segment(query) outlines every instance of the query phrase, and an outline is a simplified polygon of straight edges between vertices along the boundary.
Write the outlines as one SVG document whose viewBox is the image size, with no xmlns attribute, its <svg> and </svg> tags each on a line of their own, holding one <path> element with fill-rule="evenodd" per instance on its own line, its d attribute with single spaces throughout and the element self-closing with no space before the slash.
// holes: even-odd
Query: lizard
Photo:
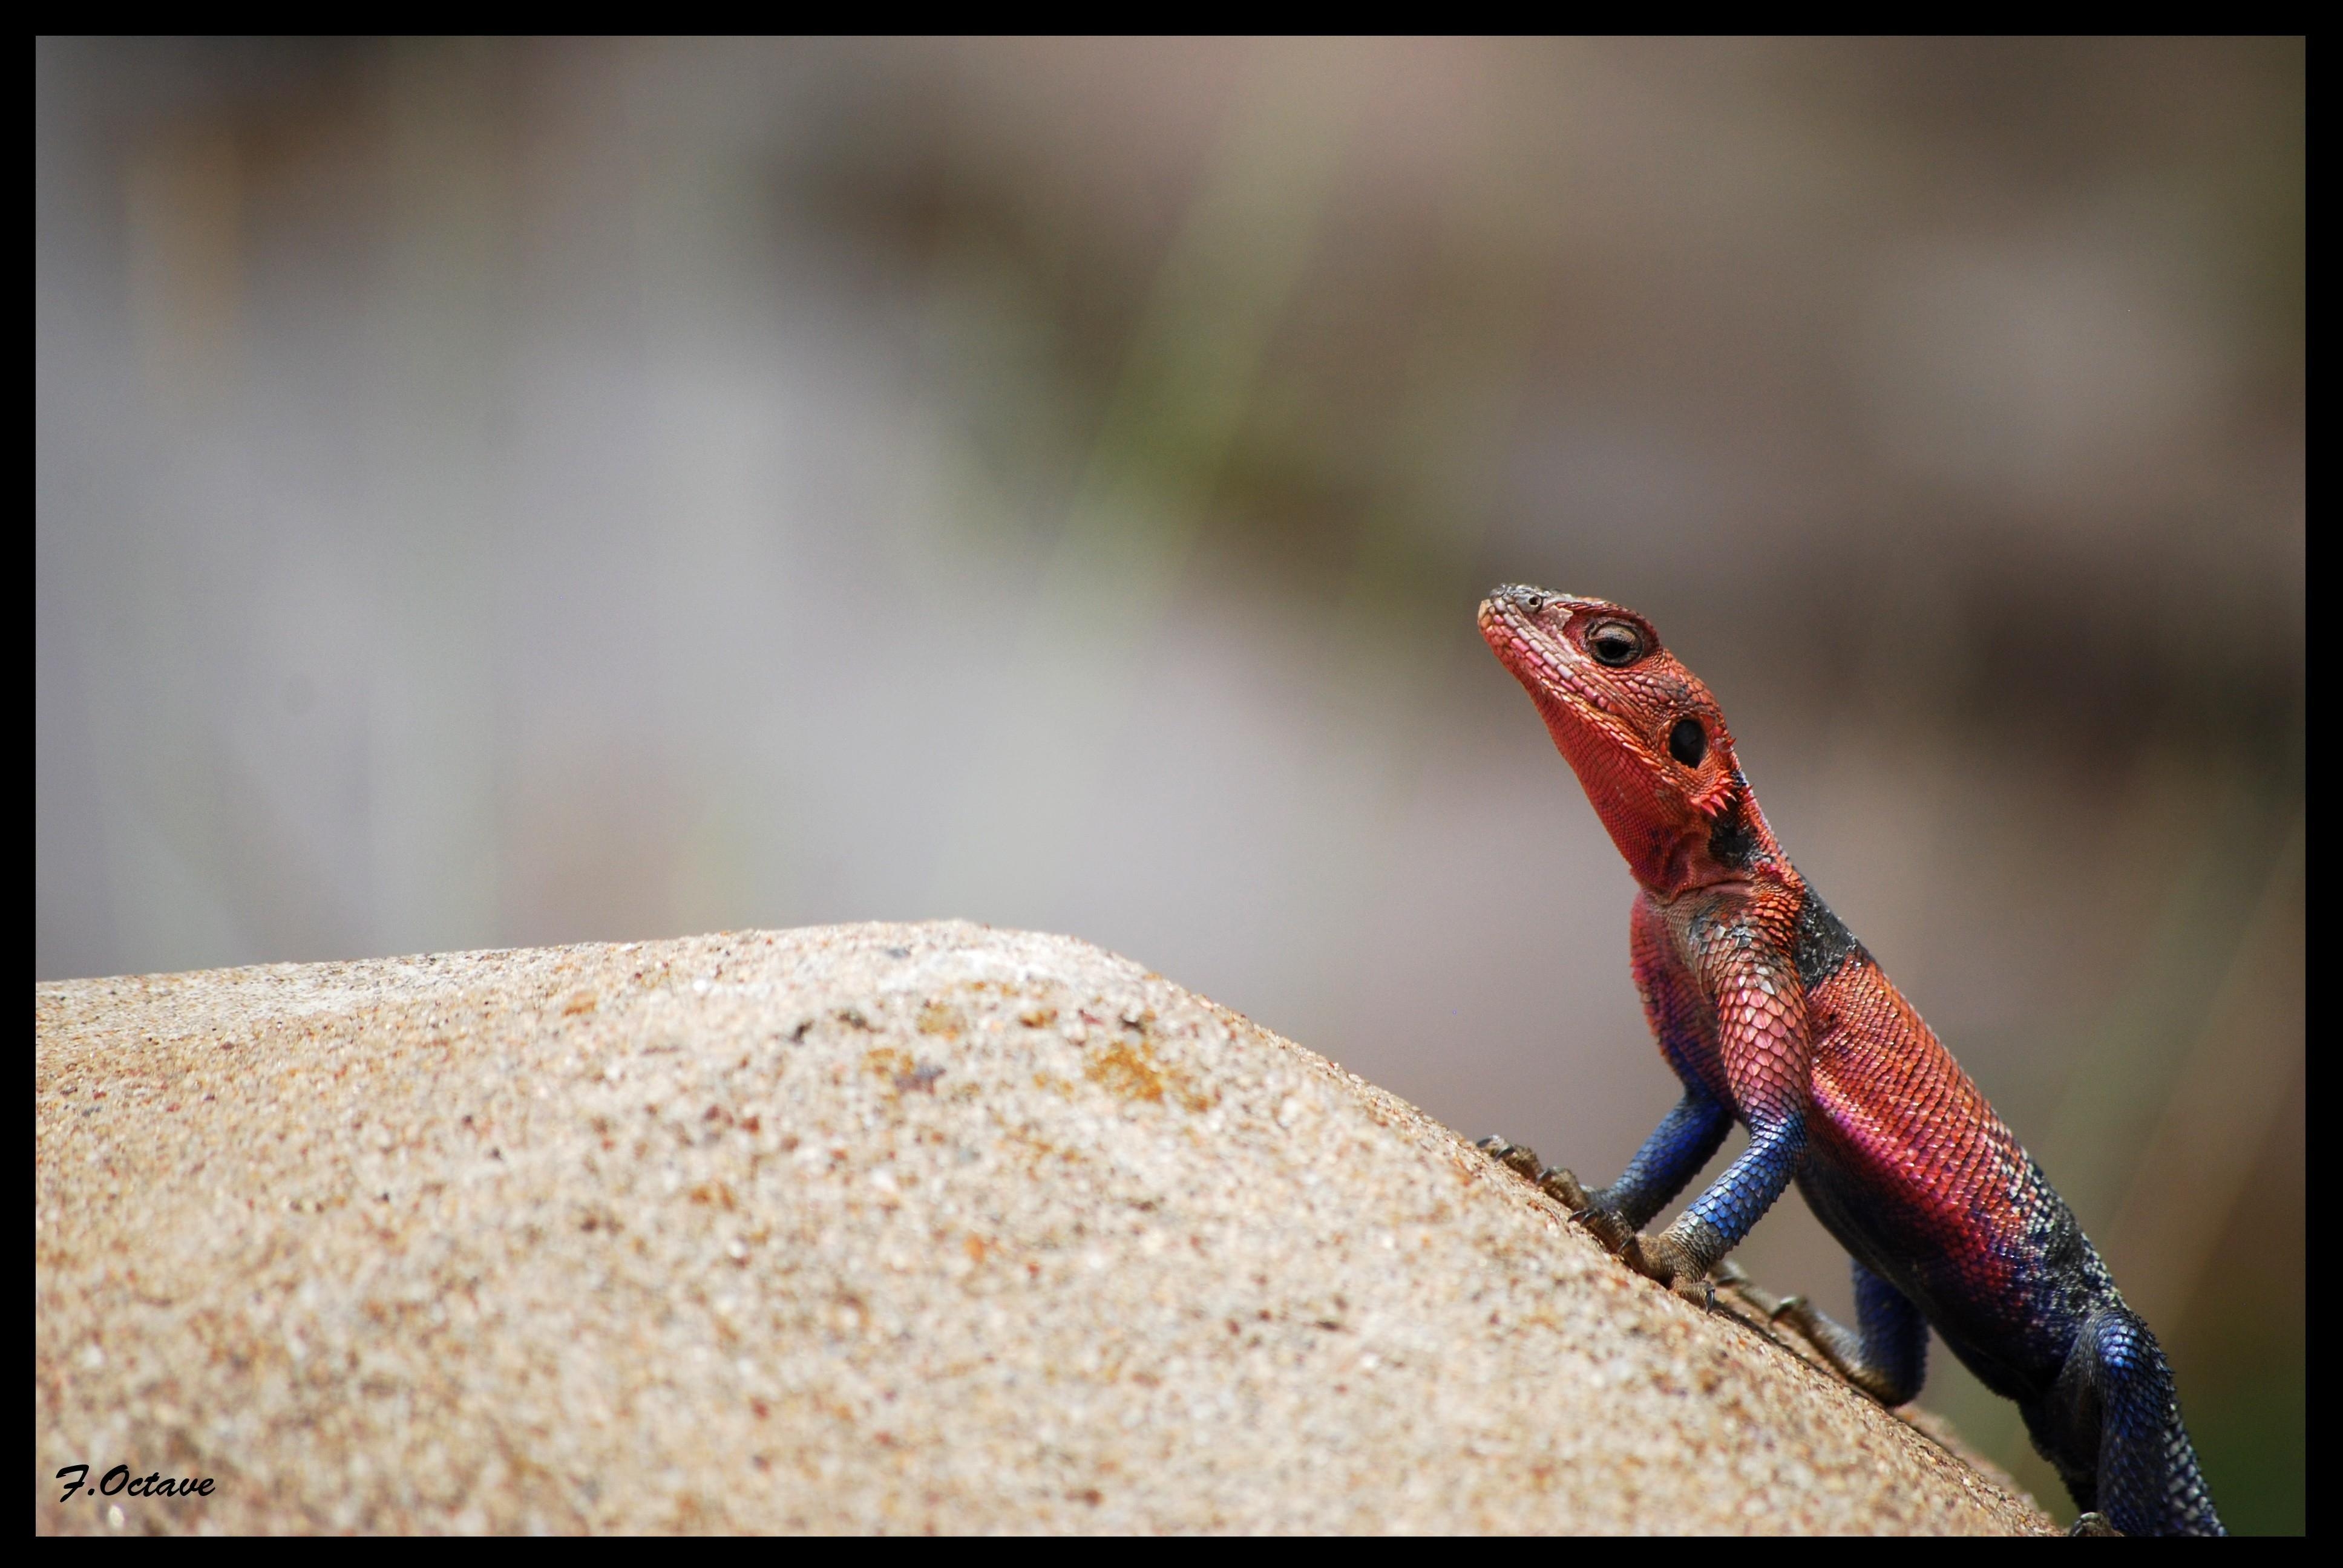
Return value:
<svg viewBox="0 0 2343 1568">
<path fill-rule="evenodd" d="M 1633 971 L 1651 1030 L 1684 1094 L 1614 1182 L 1595 1189 L 1500 1137 L 1480 1146 L 1549 1194 L 1625 1264 L 1706 1310 L 1718 1282 L 1732 1285 L 1772 1320 L 1789 1322 L 1854 1387 L 1892 1409 L 1920 1391 L 1931 1328 L 1990 1390 L 2017 1402 L 2033 1442 L 2075 1497 L 2078 1533 L 2223 1533 L 2179 1410 L 2167 1358 L 2044 1173 L 1875 960 L 1793 867 L 1757 805 L 1718 702 L 1639 614 L 1606 601 L 1509 584 L 1479 606 L 1481 633 L 1527 692 L 1638 884 L 1630 922 Z M 1798 1298 L 1762 1292 L 1726 1257 L 1792 1182 L 1852 1260 L 1857 1324 L 1850 1330 Z M 1749 1130 L 1748 1147 L 1663 1231 L 1643 1231 L 1715 1154 L 1736 1120 Z"/>
</svg>

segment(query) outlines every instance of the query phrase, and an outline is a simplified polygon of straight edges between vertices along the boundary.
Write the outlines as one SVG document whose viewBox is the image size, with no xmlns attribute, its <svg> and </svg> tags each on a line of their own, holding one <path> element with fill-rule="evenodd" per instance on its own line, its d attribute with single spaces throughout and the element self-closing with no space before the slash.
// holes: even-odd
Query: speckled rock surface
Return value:
<svg viewBox="0 0 2343 1568">
<path fill-rule="evenodd" d="M 1138 966 L 1075 940 L 952 924 L 850 926 L 653 942 L 44 984 L 36 987 L 36 1528 L 45 1531 L 2035 1531 L 2049 1523 L 2024 1500 L 1730 1315 L 1704 1316 L 1609 1260 L 1543 1198 L 1413 1108 Z M 61 1497 L 50 1473 L 68 1463 L 215 1479 L 209 1497 Z"/>
</svg>

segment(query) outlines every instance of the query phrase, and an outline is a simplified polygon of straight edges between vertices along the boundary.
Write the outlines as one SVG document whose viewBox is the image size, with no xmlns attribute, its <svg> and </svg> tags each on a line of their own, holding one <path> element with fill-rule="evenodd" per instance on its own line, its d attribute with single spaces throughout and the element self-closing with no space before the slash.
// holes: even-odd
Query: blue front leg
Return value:
<svg viewBox="0 0 2343 1568">
<path fill-rule="evenodd" d="M 1804 1116 L 1792 1113 L 1753 1125 L 1750 1146 L 1726 1170 L 1668 1229 L 1664 1238 L 1684 1252 L 1694 1274 L 1703 1274 L 1735 1247 L 1787 1189 L 1806 1143 Z"/>
<path fill-rule="evenodd" d="M 1733 1121 L 1728 1111 L 1699 1088 L 1688 1087 L 1683 1098 L 1645 1141 L 1622 1174 L 1610 1185 L 1588 1195 L 1593 1201 L 1621 1221 L 1627 1231 L 1638 1231 L 1674 1198 L 1718 1150 Z"/>
</svg>

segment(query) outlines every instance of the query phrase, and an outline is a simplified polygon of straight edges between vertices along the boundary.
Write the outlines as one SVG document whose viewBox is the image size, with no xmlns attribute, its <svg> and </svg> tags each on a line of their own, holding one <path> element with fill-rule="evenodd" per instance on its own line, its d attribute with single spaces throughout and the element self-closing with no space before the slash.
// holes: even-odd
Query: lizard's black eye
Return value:
<svg viewBox="0 0 2343 1568">
<path fill-rule="evenodd" d="M 1625 623 L 1614 620 L 1599 623 L 1587 633 L 1586 645 L 1595 658 L 1607 666 L 1623 667 L 1634 661 L 1644 651 L 1643 638 L 1634 628 Z"/>
<path fill-rule="evenodd" d="M 1696 719 L 1685 718 L 1678 722 L 1671 731 L 1668 745 L 1671 755 L 1687 768 L 1696 768 L 1704 758 L 1707 742 L 1704 728 Z"/>
</svg>

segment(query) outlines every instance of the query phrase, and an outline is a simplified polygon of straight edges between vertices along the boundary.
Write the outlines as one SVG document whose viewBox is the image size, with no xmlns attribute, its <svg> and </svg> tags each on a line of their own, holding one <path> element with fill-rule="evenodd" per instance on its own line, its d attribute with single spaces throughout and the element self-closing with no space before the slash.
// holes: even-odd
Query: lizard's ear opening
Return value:
<svg viewBox="0 0 2343 1568">
<path fill-rule="evenodd" d="M 1706 754 L 1708 741 L 1705 729 L 1696 718 L 1687 717 L 1676 722 L 1668 738 L 1668 750 L 1676 761 L 1688 768 L 1697 768 Z"/>
</svg>

